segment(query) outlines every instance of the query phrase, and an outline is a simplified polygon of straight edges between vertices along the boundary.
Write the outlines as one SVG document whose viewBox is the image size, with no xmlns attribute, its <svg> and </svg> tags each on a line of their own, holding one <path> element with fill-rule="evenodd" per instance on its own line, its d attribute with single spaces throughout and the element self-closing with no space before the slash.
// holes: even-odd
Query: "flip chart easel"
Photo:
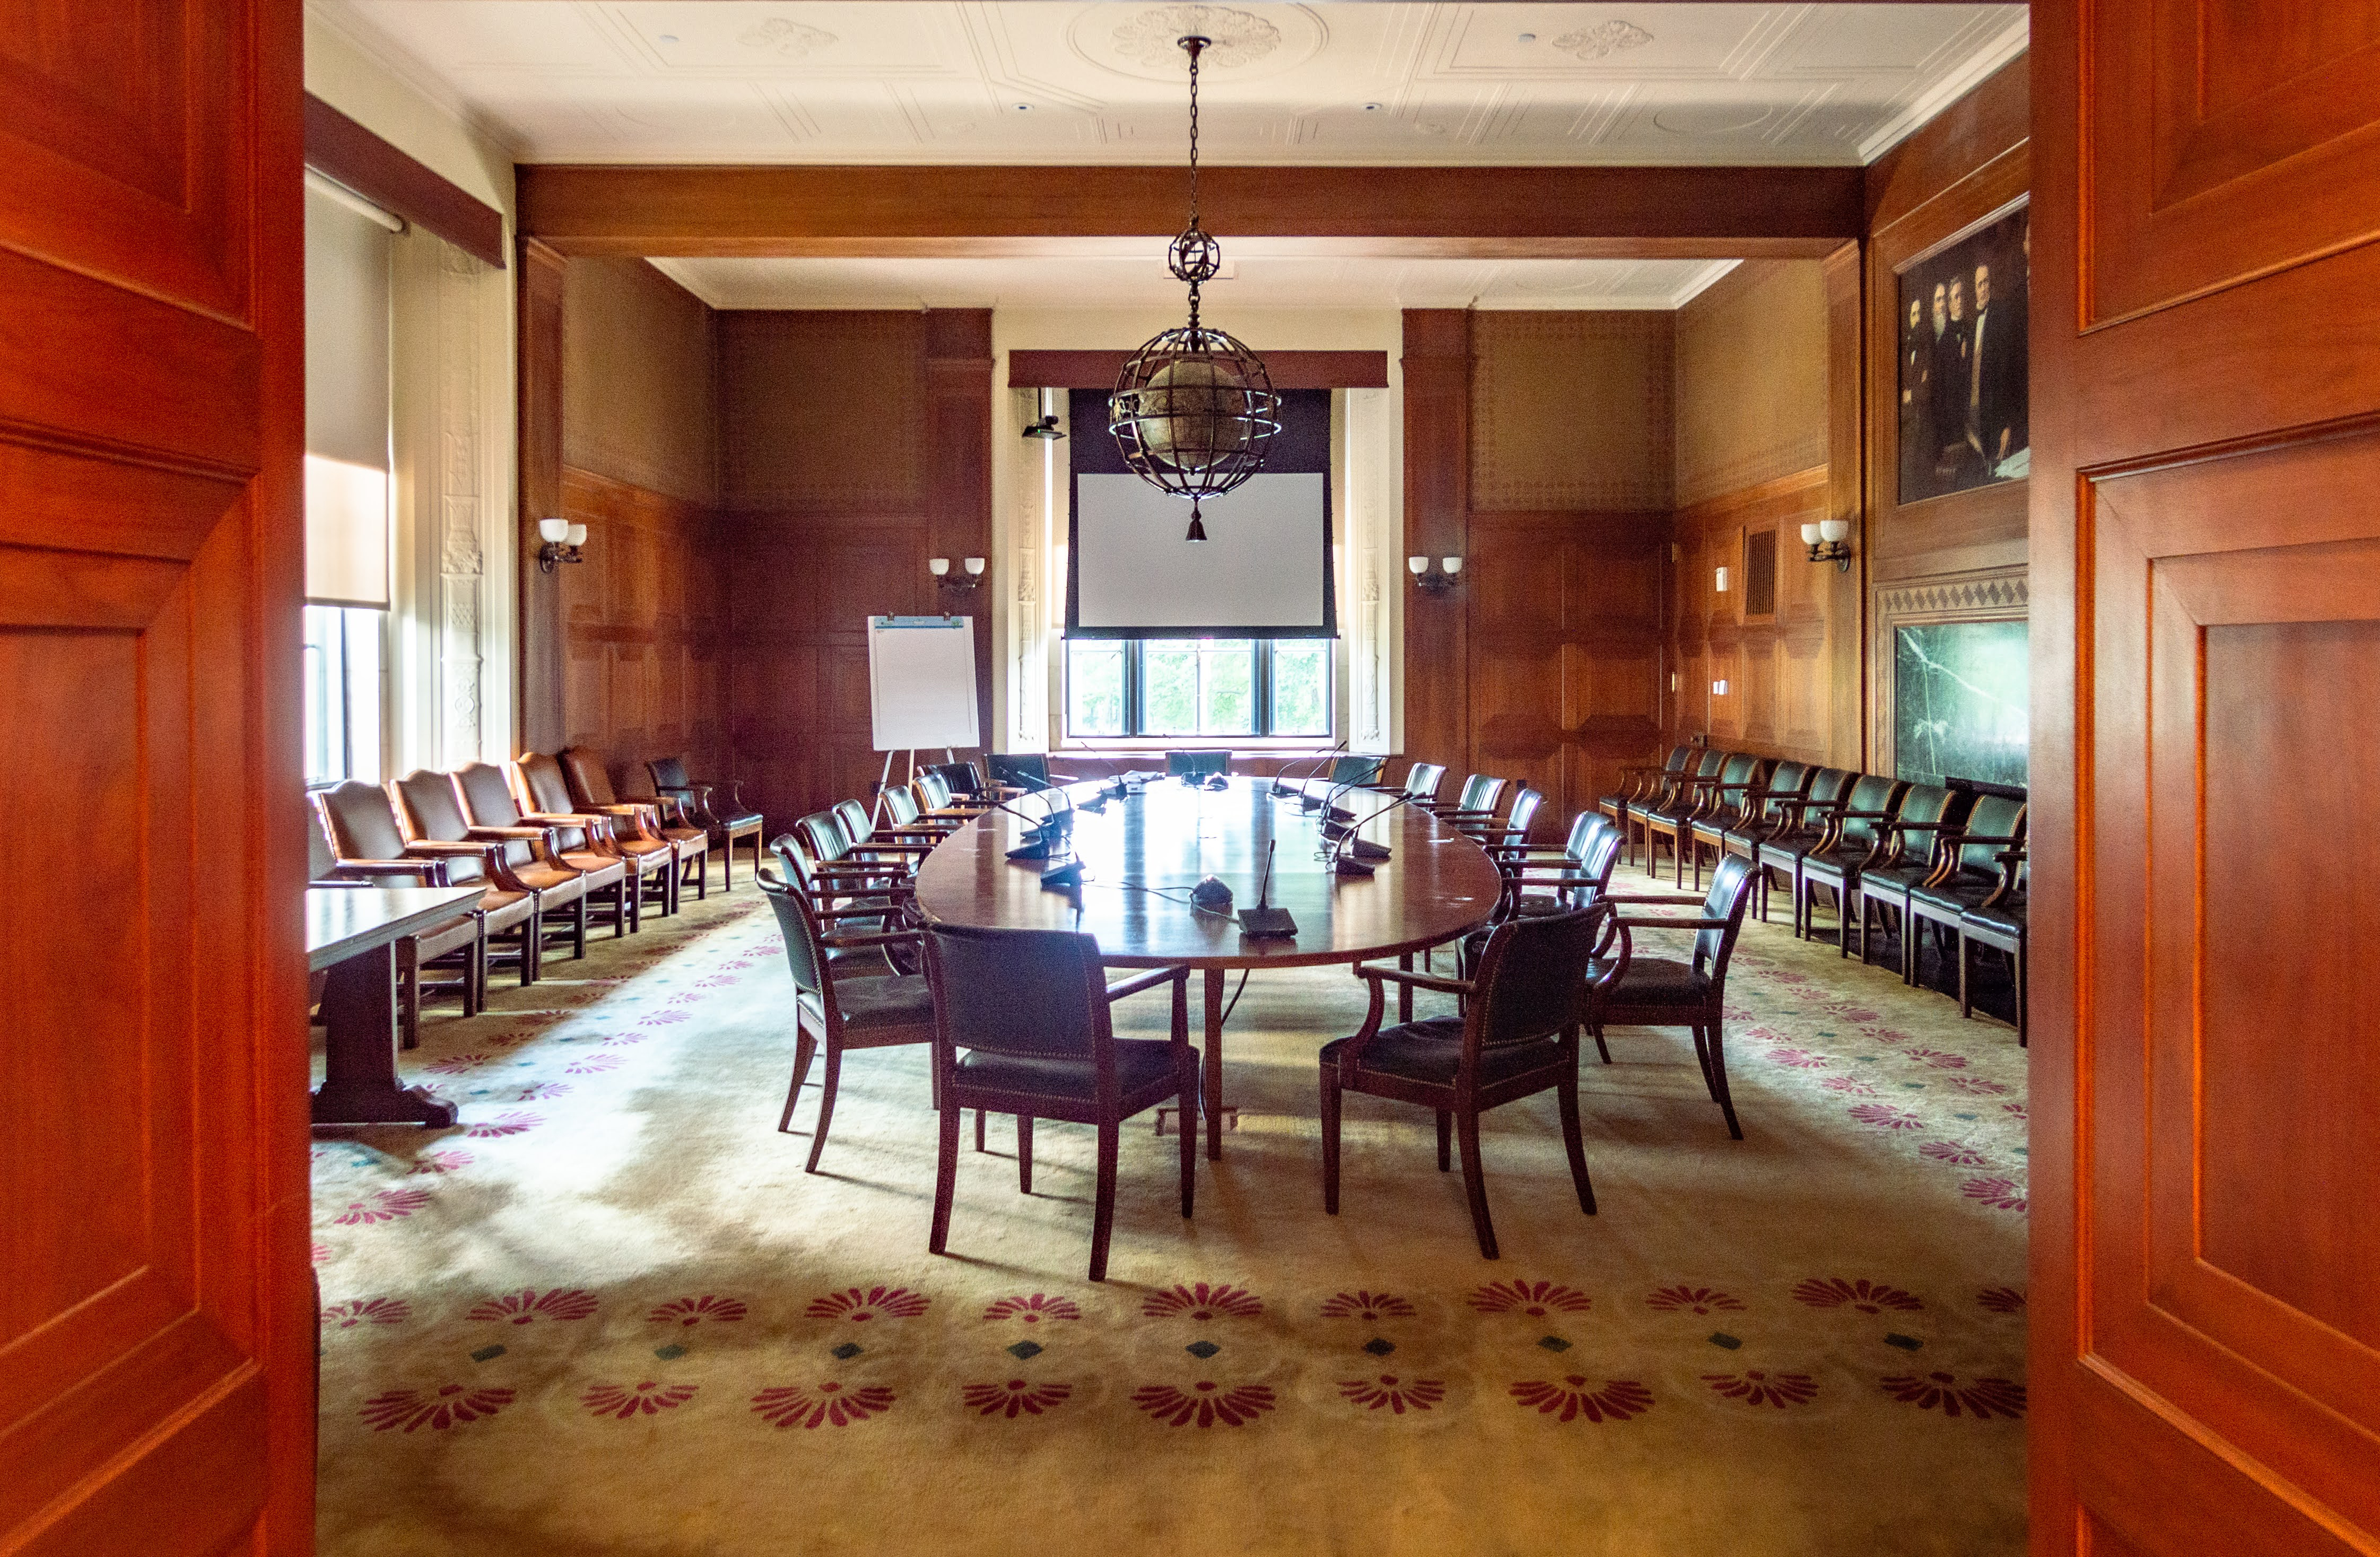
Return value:
<svg viewBox="0 0 2380 1557">
<path fill-rule="evenodd" d="M 880 820 L 894 755 L 908 752 L 911 779 L 916 778 L 916 749 L 941 747 L 950 761 L 955 749 L 979 746 L 973 617 L 938 616 L 873 616 L 868 619 L 873 748 L 886 753 L 874 810 Z"/>
</svg>

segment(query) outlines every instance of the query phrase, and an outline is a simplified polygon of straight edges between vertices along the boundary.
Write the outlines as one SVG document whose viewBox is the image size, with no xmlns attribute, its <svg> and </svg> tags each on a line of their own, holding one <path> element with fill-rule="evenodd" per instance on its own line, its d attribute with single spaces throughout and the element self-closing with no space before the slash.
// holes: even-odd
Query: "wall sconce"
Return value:
<svg viewBox="0 0 2380 1557">
<path fill-rule="evenodd" d="M 929 559 L 929 569 L 942 588 L 954 590 L 972 590 L 978 588 L 986 566 L 986 559 L 978 555 L 963 558 L 963 572 L 953 575 L 949 558 L 934 557 Z"/>
<path fill-rule="evenodd" d="M 581 550 L 587 537 L 587 526 L 554 517 L 539 521 L 539 529 L 542 543 L 536 556 L 540 572 L 552 574 L 562 563 L 577 564 L 584 561 Z"/>
<path fill-rule="evenodd" d="M 1846 543 L 1851 522 L 1845 518 L 1828 518 L 1821 521 L 1803 524 L 1800 528 L 1801 536 L 1807 548 L 1807 559 L 1813 562 L 1834 561 L 1840 571 L 1848 571 L 1853 554 Z"/>
<path fill-rule="evenodd" d="M 1730 569 L 1726 566 L 1719 566 L 1715 569 L 1715 591 L 1720 593 L 1727 593 L 1730 588 Z"/>
<path fill-rule="evenodd" d="M 1437 559 L 1437 566 L 1432 567 L 1432 559 L 1420 555 L 1407 557 L 1408 569 L 1419 588 L 1431 594 L 1442 593 L 1453 587 L 1462 570 L 1464 559 L 1460 556 L 1446 556 Z"/>
<path fill-rule="evenodd" d="M 1712 687 L 1712 694 L 1716 697 L 1723 697 L 1727 695 L 1729 684 L 1725 679 L 1713 681 Z"/>
</svg>

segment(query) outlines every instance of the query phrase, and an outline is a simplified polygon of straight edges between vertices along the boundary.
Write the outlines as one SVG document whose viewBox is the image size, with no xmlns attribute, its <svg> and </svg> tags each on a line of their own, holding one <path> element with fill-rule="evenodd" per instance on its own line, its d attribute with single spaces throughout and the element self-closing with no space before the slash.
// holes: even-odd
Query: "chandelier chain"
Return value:
<svg viewBox="0 0 2380 1557">
<path fill-rule="evenodd" d="M 1198 201 L 1198 83 L 1200 56 L 1207 40 L 1194 35 L 1182 40 L 1182 45 L 1189 54 L 1189 232 L 1203 232 Z M 1194 333 L 1199 328 L 1201 288 L 1199 281 L 1194 274 L 1188 284 L 1188 303 L 1189 323 Z"/>
</svg>

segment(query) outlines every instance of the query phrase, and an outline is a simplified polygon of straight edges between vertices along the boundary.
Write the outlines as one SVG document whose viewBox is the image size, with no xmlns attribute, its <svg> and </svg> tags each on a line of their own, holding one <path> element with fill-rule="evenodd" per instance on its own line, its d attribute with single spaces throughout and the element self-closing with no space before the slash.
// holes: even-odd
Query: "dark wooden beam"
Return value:
<svg viewBox="0 0 2380 1557">
<path fill-rule="evenodd" d="M 1545 257 L 1822 255 L 1862 235 L 1864 173 L 1850 167 L 1222 167 L 1203 170 L 1200 198 L 1208 227 L 1227 238 L 1308 240 L 1320 251 Z M 856 166 L 586 166 L 523 165 L 517 180 L 519 228 L 567 254 L 763 256 L 1039 252 L 1053 241 L 1171 235 L 1184 217 L 1184 176 L 1179 167 Z"/>
<path fill-rule="evenodd" d="M 1276 390 L 1305 389 L 1385 388 L 1388 384 L 1388 362 L 1385 351 L 1314 351 L 1284 350 L 1261 352 L 1272 383 Z M 1009 354 L 1008 383 L 1011 388 L 1106 389 L 1114 386 L 1133 347 L 1108 350 L 1012 350 Z"/>
<path fill-rule="evenodd" d="M 404 219 L 418 225 L 497 269 L 506 268 L 502 214 L 310 92 L 304 99 L 305 159 L 307 165 Z"/>
</svg>

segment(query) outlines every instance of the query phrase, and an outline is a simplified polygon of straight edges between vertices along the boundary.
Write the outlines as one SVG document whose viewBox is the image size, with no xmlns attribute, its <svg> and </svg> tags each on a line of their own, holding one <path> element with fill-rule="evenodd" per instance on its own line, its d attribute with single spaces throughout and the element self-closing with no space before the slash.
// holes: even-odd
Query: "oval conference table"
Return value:
<svg viewBox="0 0 2380 1557">
<path fill-rule="evenodd" d="M 1112 798 L 1115 784 L 1082 784 L 1025 795 L 958 829 L 929 854 L 915 879 L 917 903 L 930 920 L 965 926 L 1072 931 L 1096 936 L 1105 964 L 1121 967 L 1186 967 L 1203 970 L 1205 1099 L 1209 1159 L 1221 1156 L 1221 1030 L 1226 971 L 1357 962 L 1439 946 L 1487 922 L 1501 892 L 1500 874 L 1479 845 L 1419 809 L 1371 791 L 1338 792 L 1363 838 L 1390 851 L 1369 877 L 1342 876 L 1322 858 L 1321 812 L 1303 809 L 1297 797 L 1277 797 L 1267 781 L 1234 777 L 1221 790 L 1194 788 L 1176 779 L 1150 778 L 1131 794 Z M 1029 821 L 1072 805 L 1072 852 L 1085 872 L 1080 888 L 1061 892 L 1041 886 L 1039 863 L 1005 858 L 1032 835 Z M 1235 911 L 1255 906 L 1269 845 L 1273 845 L 1268 902 L 1294 917 L 1294 937 L 1257 939 L 1242 934 Z M 1232 916 L 1195 907 L 1188 889 L 1209 874 L 1232 887 Z"/>
</svg>

